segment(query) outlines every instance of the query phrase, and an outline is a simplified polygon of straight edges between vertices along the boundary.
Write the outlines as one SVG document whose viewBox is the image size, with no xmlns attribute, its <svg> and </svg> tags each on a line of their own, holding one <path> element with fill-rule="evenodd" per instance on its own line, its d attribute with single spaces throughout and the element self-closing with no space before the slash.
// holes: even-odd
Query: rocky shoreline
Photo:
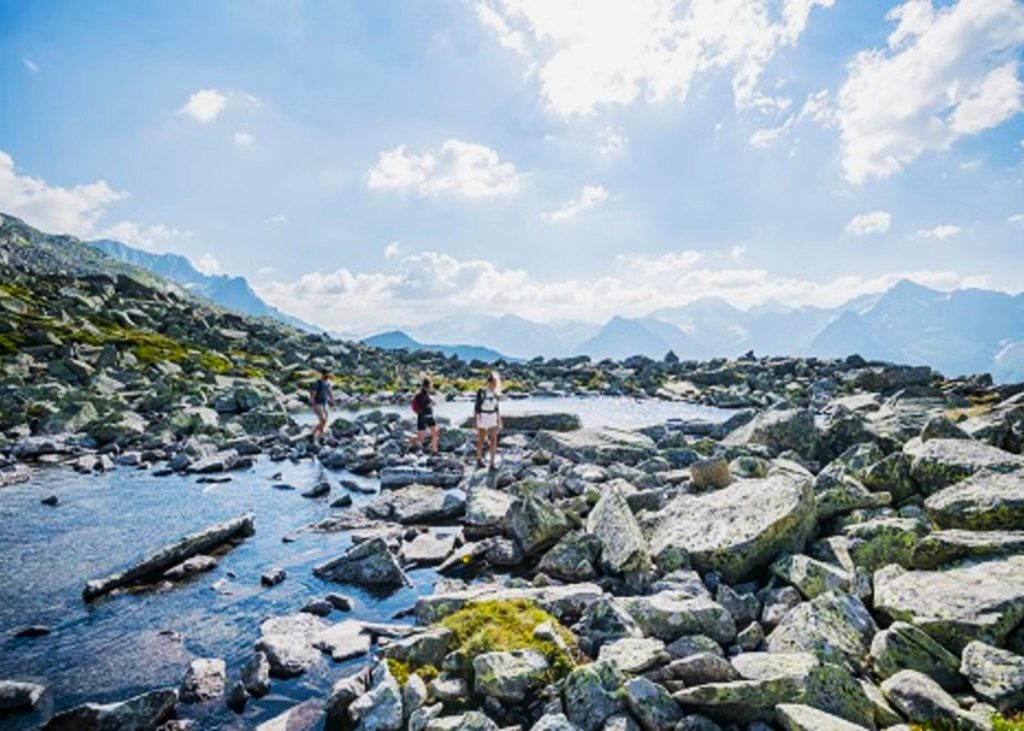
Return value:
<svg viewBox="0 0 1024 731">
<path fill-rule="evenodd" d="M 295 418 L 311 372 L 328 368 L 346 401 L 406 402 L 421 373 L 430 372 L 452 399 L 475 386 L 487 366 L 423 353 L 387 353 L 219 310 L 165 284 L 101 260 L 68 257 L 74 241 L 56 241 L 6 219 L 0 230 L 0 432 L 0 486 L 28 481 L 41 466 L 92 472 L 135 469 L 208 481 L 243 478 L 258 460 L 314 461 L 325 469 L 323 479 L 296 487 L 303 497 L 330 501 L 333 513 L 303 530 L 348 533 L 353 545 L 312 569 L 328 589 L 286 614 L 265 619 L 245 665 L 230 668 L 223 658 L 195 658 L 176 687 L 157 689 L 117 703 L 78 705 L 47 720 L 48 729 L 198 729 L 194 709 L 216 705 L 240 713 L 280 680 L 299 677 L 321 664 L 360 661 L 328 691 L 259 726 L 263 731 L 329 729 L 441 731 L 449 729 L 630 730 L 933 728 L 991 730 L 1024 707 L 1024 384 L 995 386 L 987 376 L 947 379 L 927 368 L 846 359 L 756 358 L 699 362 L 637 358 L 620 363 L 578 359 L 499 364 L 514 393 L 633 395 L 733 407 L 724 422 L 678 420 L 639 430 L 584 428 L 568 414 L 542 414 L 510 419 L 496 472 L 468 468 L 472 434 L 446 423 L 437 458 L 406 451 L 411 419 L 378 410 L 333 422 L 324 444 L 312 444 Z M 222 551 L 261 526 L 241 517 L 191 534 L 108 578 L 83 577 L 83 601 L 154 581 L 165 587 L 209 568 Z M 385 595 L 407 584 L 409 572 L 432 566 L 442 578 L 407 610 L 378 623 L 351 619 L 346 586 Z M 44 686 L 12 677 L 0 682 L 0 714 L 32 709 L 47 692 Z M 380 480 L 374 497 L 353 502 L 348 472 Z M 290 578 L 279 567 L 267 566 L 262 580 L 268 587 Z"/>
</svg>

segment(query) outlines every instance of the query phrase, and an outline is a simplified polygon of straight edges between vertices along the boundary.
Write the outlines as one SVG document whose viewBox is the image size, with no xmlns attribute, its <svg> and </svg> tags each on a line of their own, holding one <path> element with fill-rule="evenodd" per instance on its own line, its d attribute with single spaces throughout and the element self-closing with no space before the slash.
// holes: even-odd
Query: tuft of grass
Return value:
<svg viewBox="0 0 1024 731">
<path fill-rule="evenodd" d="M 541 652 L 549 662 L 551 676 L 548 682 L 554 682 L 568 674 L 576 665 L 573 655 L 576 639 L 550 614 L 529 601 L 520 600 L 496 600 L 473 602 L 442 620 L 440 624 L 452 631 L 455 638 L 455 651 L 470 659 L 482 654 L 492 652 L 509 652 L 529 649 Z M 540 640 L 534 636 L 534 629 L 542 623 L 550 623 L 562 639 L 564 646 L 548 640 Z"/>
<path fill-rule="evenodd" d="M 411 675 L 417 675 L 426 683 L 428 683 L 440 675 L 440 671 L 434 665 L 424 665 L 414 669 L 407 663 L 391 658 L 387 658 L 386 661 L 390 672 L 400 685 L 404 687 L 407 683 Z"/>
<path fill-rule="evenodd" d="M 1024 712 L 1020 712 L 1010 717 L 1006 717 L 1002 715 L 997 715 L 992 718 L 993 725 L 993 731 L 1024 731 Z"/>
</svg>

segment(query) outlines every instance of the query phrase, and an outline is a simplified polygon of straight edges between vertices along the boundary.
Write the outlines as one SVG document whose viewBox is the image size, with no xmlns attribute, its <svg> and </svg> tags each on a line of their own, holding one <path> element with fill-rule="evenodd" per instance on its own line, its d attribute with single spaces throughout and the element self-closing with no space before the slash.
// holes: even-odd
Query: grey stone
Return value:
<svg viewBox="0 0 1024 731">
<path fill-rule="evenodd" d="M 1024 705 L 1024 657 L 1003 649 L 997 648 L 979 641 L 973 641 L 964 648 L 960 669 L 978 695 L 1005 713 L 1021 709 Z"/>
<path fill-rule="evenodd" d="M 378 537 L 353 546 L 340 557 L 315 567 L 313 573 L 320 578 L 331 581 L 353 584 L 372 589 L 393 589 L 407 584 L 408 580 L 383 539 Z"/>
<path fill-rule="evenodd" d="M 808 479 L 780 472 L 760 480 L 740 480 L 721 490 L 697 496 L 682 495 L 676 498 L 661 511 L 658 522 L 651 535 L 651 551 L 656 556 L 670 547 L 680 547 L 688 553 L 693 566 L 702 572 L 717 571 L 728 582 L 738 581 L 769 562 L 784 551 L 799 552 L 815 527 L 815 508 L 812 488 Z"/>
<path fill-rule="evenodd" d="M 643 677 L 636 677 L 627 682 L 624 689 L 627 707 L 645 731 L 667 731 L 674 728 L 683 715 L 680 706 L 663 687 Z"/>
<path fill-rule="evenodd" d="M 184 703 L 198 703 L 210 701 L 221 696 L 224 692 L 226 681 L 226 665 L 223 659 L 199 658 L 192 660 L 180 687 L 179 694 L 180 701 Z"/>
<path fill-rule="evenodd" d="M 510 652 L 493 652 L 481 654 L 473 658 L 473 667 L 476 693 L 495 698 L 504 703 L 522 703 L 528 694 L 543 686 L 549 664 L 543 654 L 533 650 L 521 650 Z"/>
<path fill-rule="evenodd" d="M 859 598 L 844 593 L 829 592 L 795 608 L 786 615 L 767 638 L 767 646 L 770 652 L 804 651 L 813 653 L 824 661 L 849 666 L 857 670 L 864 670 L 871 641 L 877 631 L 873 618 Z"/>
<path fill-rule="evenodd" d="M 915 670 L 931 677 L 947 690 L 954 691 L 963 688 L 964 681 L 958 670 L 959 661 L 956 657 L 922 630 L 905 622 L 894 622 L 888 629 L 878 632 L 872 640 L 870 650 L 872 667 L 878 677 L 884 679 L 906 669 Z"/>
</svg>

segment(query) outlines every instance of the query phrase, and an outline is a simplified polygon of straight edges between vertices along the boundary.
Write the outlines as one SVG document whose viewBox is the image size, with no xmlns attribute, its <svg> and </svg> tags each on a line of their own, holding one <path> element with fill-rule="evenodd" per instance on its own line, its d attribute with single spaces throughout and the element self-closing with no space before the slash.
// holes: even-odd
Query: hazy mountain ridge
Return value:
<svg viewBox="0 0 1024 731">
<path fill-rule="evenodd" d="M 184 256 L 172 253 L 155 253 L 143 251 L 118 241 L 104 239 L 89 242 L 89 245 L 118 261 L 143 268 L 223 307 L 258 317 L 270 317 L 308 332 L 320 332 L 321 329 L 285 313 L 263 301 L 255 292 L 247 280 L 241 276 L 203 274 Z"/>
<path fill-rule="evenodd" d="M 404 332 L 392 330 L 362 339 L 363 344 L 383 350 L 402 350 L 439 353 L 446 356 L 455 356 L 467 362 L 475 360 L 491 363 L 500 360 L 510 361 L 515 360 L 492 349 L 480 346 L 470 345 L 443 345 L 422 343 L 414 339 Z"/>
<path fill-rule="evenodd" d="M 557 327 L 512 316 L 451 316 L 409 329 L 416 335 L 429 333 L 431 342 L 451 345 L 456 337 L 445 332 L 456 331 L 459 343 L 470 342 L 521 358 L 583 354 L 596 358 L 620 359 L 639 354 L 660 359 L 671 350 L 686 360 L 739 355 L 749 350 L 762 355 L 841 357 L 856 353 L 868 358 L 932 366 L 949 375 L 991 371 L 1001 382 L 1024 377 L 1024 296 L 973 288 L 945 293 L 903 279 L 884 293 L 859 296 L 835 308 L 804 307 L 790 308 L 776 304 L 742 310 L 719 298 L 703 298 L 679 307 L 661 309 L 639 318 L 614 317 L 602 326 L 564 322 Z"/>
</svg>

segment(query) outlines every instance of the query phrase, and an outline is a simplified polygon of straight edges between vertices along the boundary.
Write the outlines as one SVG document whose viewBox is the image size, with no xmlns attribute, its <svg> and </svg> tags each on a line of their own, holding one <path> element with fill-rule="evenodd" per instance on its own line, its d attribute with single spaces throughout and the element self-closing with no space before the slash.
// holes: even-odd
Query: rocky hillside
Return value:
<svg viewBox="0 0 1024 731">
<path fill-rule="evenodd" d="M 202 273 L 196 269 L 186 257 L 171 253 L 157 254 L 137 249 L 120 242 L 105 239 L 88 242 L 92 246 L 115 260 L 145 269 L 160 277 L 179 284 L 191 293 L 204 297 L 225 308 L 257 317 L 270 317 L 302 330 L 318 332 L 318 328 L 280 311 L 265 302 L 258 296 L 244 277 Z"/>
</svg>

